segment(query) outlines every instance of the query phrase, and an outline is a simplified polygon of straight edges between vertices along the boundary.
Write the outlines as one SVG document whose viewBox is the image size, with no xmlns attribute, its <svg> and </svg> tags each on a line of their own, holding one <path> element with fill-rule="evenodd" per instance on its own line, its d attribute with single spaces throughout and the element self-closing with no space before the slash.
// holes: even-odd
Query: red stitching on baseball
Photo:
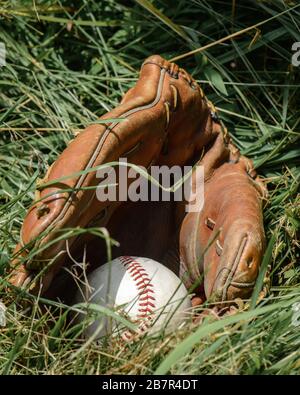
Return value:
<svg viewBox="0 0 300 395">
<path fill-rule="evenodd" d="M 151 313 L 153 312 L 151 307 L 147 307 L 149 306 L 145 307 L 143 305 L 143 308 L 139 308 L 138 311 L 141 313 Z"/>
<path fill-rule="evenodd" d="M 144 302 L 146 303 L 139 303 L 140 306 L 144 307 L 149 305 L 154 308 L 155 308 L 155 305 L 149 301 Z"/>
<path fill-rule="evenodd" d="M 137 274 L 139 275 L 132 276 L 135 282 L 136 281 L 139 279 L 143 278 L 141 274 Z"/>
<path fill-rule="evenodd" d="M 144 271 L 139 272 L 136 268 L 135 270 L 132 271 L 132 275 L 135 276 L 136 275 L 140 275 L 141 272 L 144 274 L 146 274 L 146 272 Z"/>
<path fill-rule="evenodd" d="M 154 293 L 155 292 L 151 289 L 146 289 L 148 290 L 145 290 L 139 294 L 141 295 L 146 294 L 152 292 L 150 293 Z"/>
<path fill-rule="evenodd" d="M 144 301 L 148 299 L 156 301 L 155 300 L 155 298 L 154 297 L 150 295 L 146 295 L 145 297 L 140 297 L 139 301 L 140 299 L 140 301 Z"/>
<path fill-rule="evenodd" d="M 150 327 L 151 323 L 147 321 L 151 319 L 150 315 L 154 312 L 155 306 L 155 300 L 153 286 L 149 277 L 146 271 L 139 262 L 135 261 L 132 257 L 128 256 L 121 256 L 119 258 L 121 262 L 132 278 L 139 292 L 140 297 L 138 301 L 139 305 L 137 318 L 143 319 L 138 328 L 142 332 Z M 132 338 L 132 333 L 129 331 L 127 331 L 122 335 L 123 339 L 127 338 L 128 340 Z"/>
</svg>

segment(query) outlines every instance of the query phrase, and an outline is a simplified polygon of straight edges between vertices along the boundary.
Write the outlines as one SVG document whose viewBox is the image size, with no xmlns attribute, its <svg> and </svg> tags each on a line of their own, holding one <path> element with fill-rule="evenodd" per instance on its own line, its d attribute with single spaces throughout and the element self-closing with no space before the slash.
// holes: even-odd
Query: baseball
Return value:
<svg viewBox="0 0 300 395">
<path fill-rule="evenodd" d="M 131 331 L 127 328 L 121 328 L 119 323 L 104 314 L 85 328 L 84 335 L 87 339 L 97 332 L 96 339 L 109 334 L 118 334 L 125 340 L 130 340 L 133 336 L 147 332 L 155 332 L 162 328 L 168 331 L 177 328 L 190 316 L 188 311 L 191 307 L 190 296 L 179 278 L 170 270 L 161 264 L 151 259 L 139 257 L 121 256 L 96 269 L 87 276 L 88 283 L 78 291 L 75 299 L 76 303 L 86 302 L 113 309 L 137 325 L 137 333 Z M 80 314 L 78 319 L 81 323 L 86 315 Z"/>
</svg>

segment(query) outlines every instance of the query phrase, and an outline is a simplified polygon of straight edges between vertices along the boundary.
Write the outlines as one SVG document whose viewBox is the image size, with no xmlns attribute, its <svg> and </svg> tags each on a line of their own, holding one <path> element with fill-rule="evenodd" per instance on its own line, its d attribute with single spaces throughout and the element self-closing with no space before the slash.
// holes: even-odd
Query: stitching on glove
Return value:
<svg viewBox="0 0 300 395">
<path fill-rule="evenodd" d="M 142 68 L 146 65 L 150 64 L 160 67 L 162 70 L 163 66 L 161 63 L 150 61 L 146 61 L 142 64 L 141 68 Z"/>
<path fill-rule="evenodd" d="M 127 157 L 131 155 L 137 151 L 140 147 L 142 145 L 142 141 L 140 141 L 128 151 L 123 154 L 125 158 L 126 157 Z"/>
<path fill-rule="evenodd" d="M 182 77 L 187 81 L 189 85 L 191 85 L 193 81 L 192 80 L 188 73 L 187 73 L 185 69 L 179 68 L 179 71 Z"/>
<path fill-rule="evenodd" d="M 218 256 L 221 256 L 223 251 L 223 247 L 221 245 L 219 240 L 217 238 L 216 243 L 216 252 Z"/>
<path fill-rule="evenodd" d="M 173 106 L 172 111 L 176 111 L 178 102 L 178 91 L 176 87 L 172 84 L 170 84 L 170 88 L 172 89 L 173 93 Z"/>
<path fill-rule="evenodd" d="M 227 299 L 226 297 L 228 289 L 231 284 L 237 268 L 240 262 L 241 257 L 244 250 L 247 244 L 248 239 L 248 235 L 245 235 L 242 240 L 239 248 L 235 258 L 233 264 L 225 281 L 222 293 L 222 301 L 224 301 Z"/>
<path fill-rule="evenodd" d="M 233 281 L 232 280 L 231 285 L 238 288 L 250 288 L 254 287 L 255 283 L 255 281 L 249 282 L 239 282 Z"/>
<path fill-rule="evenodd" d="M 166 131 L 169 125 L 170 119 L 170 104 L 167 100 L 164 104 L 166 112 L 166 124 L 165 129 Z"/>
</svg>

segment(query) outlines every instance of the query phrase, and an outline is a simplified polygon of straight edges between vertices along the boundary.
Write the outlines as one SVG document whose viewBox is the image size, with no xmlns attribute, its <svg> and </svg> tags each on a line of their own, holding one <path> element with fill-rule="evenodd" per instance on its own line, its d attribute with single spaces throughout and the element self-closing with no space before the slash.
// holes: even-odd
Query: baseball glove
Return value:
<svg viewBox="0 0 300 395">
<path fill-rule="evenodd" d="M 66 236 L 68 229 L 105 228 L 120 245 L 112 248 L 112 257 L 123 255 L 145 256 L 162 262 L 182 277 L 188 287 L 199 284 L 196 292 L 203 292 L 205 297 L 224 302 L 239 297 L 248 297 L 253 288 L 265 248 L 261 201 L 266 193 L 265 187 L 255 173 L 251 161 L 242 156 L 232 143 L 226 129 L 220 120 L 213 105 L 205 97 L 201 88 L 186 71 L 156 55 L 150 57 L 143 63 L 138 81 L 134 87 L 127 92 L 119 106 L 101 117 L 101 121 L 107 123 L 90 125 L 72 141 L 49 169 L 43 181 L 39 183 L 37 199 L 29 209 L 21 230 L 20 242 L 15 249 L 12 265 L 11 283 L 17 286 L 30 285 L 31 292 L 35 292 L 42 287 L 42 292 L 51 291 L 55 297 L 62 274 L 61 268 L 83 260 L 88 263 L 90 269 L 107 261 L 106 244 L 102 238 L 87 234 Z M 127 158 L 128 162 L 148 169 L 153 165 L 200 165 L 204 167 L 205 191 L 203 208 L 198 212 L 184 212 L 184 202 L 148 202 L 98 201 L 95 188 L 99 182 L 95 168 L 103 164 L 116 162 L 121 158 Z"/>
</svg>

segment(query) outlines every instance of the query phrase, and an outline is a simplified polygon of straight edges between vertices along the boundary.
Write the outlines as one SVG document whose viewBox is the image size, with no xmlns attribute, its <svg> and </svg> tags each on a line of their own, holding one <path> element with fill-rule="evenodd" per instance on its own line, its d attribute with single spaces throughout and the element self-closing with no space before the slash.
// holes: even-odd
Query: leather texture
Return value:
<svg viewBox="0 0 300 395">
<path fill-rule="evenodd" d="M 105 263 L 107 257 L 104 241 L 87 235 L 68 238 L 67 245 L 62 231 L 73 227 L 84 228 L 93 226 L 106 227 L 111 235 L 120 242 L 120 247 L 113 249 L 113 255 L 138 255 L 160 260 L 181 276 L 188 287 L 203 280 L 205 297 L 220 301 L 249 296 L 255 283 L 265 246 L 262 212 L 262 201 L 266 194 L 266 189 L 254 170 L 250 160 L 242 156 L 233 144 L 213 105 L 208 101 L 200 87 L 186 71 L 156 55 L 147 58 L 141 68 L 140 76 L 135 86 L 126 93 L 119 106 L 100 118 L 108 123 L 90 125 L 73 140 L 52 165 L 38 187 L 37 199 L 28 210 L 21 229 L 20 242 L 16 247 L 12 264 L 11 282 L 17 286 L 24 286 L 31 282 L 30 290 L 34 293 L 42 283 L 42 291 L 46 292 L 50 285 L 54 290 L 53 279 L 67 263 L 70 250 L 81 259 L 83 250 L 92 267 Z M 204 166 L 205 182 L 205 199 L 203 209 L 198 213 L 184 213 L 183 202 L 99 202 L 93 188 L 99 181 L 93 168 L 126 157 L 128 162 L 148 168 L 152 165 L 182 166 L 198 164 Z M 37 276 L 45 268 L 42 276 Z"/>
</svg>

